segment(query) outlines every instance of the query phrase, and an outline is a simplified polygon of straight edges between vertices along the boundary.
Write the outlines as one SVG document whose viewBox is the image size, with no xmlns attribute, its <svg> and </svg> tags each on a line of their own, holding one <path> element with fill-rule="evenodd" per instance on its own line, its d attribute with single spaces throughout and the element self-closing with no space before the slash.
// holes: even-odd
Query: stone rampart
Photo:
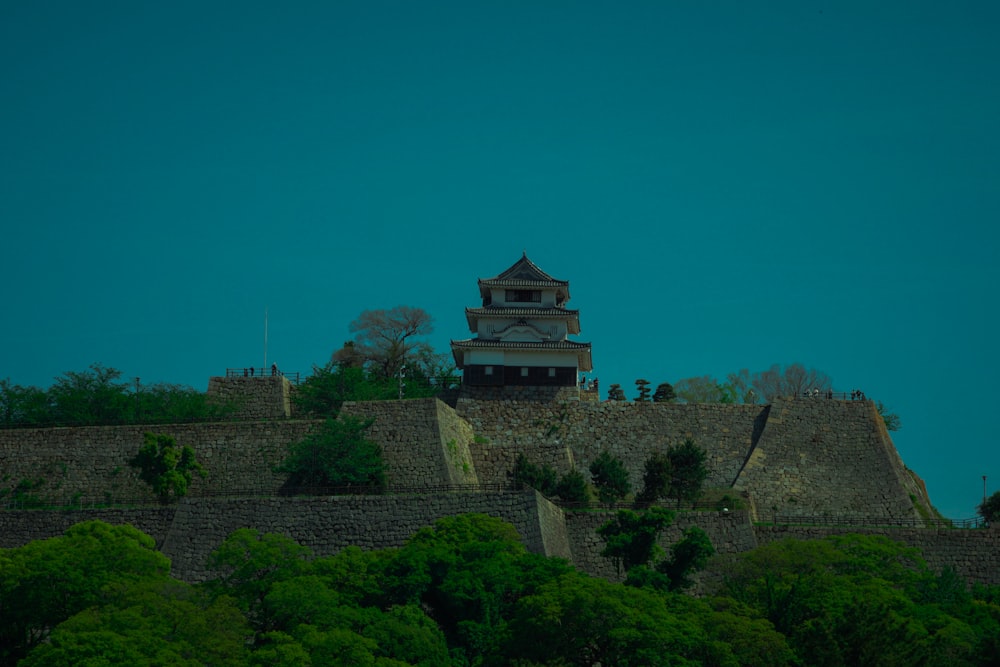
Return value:
<svg viewBox="0 0 1000 667">
<path fill-rule="evenodd" d="M 457 416 L 452 408 L 433 398 L 402 401 L 347 402 L 342 407 L 342 414 L 366 419 L 371 417 L 375 420 L 365 436 L 381 445 L 387 465 L 389 486 L 415 487 L 479 483 L 469 447 L 473 440 L 472 428 Z"/>
<path fill-rule="evenodd" d="M 515 526 L 529 549 L 537 553 L 546 553 L 538 516 L 538 504 L 545 501 L 532 492 L 520 493 L 458 493 L 426 495 L 351 496 L 243 499 L 193 499 L 180 505 L 162 550 L 171 559 L 176 576 L 188 581 L 200 581 L 212 576 L 206 568 L 206 558 L 228 535 L 239 528 L 251 527 L 261 531 L 282 534 L 309 548 L 317 555 L 332 555 L 353 544 L 367 550 L 401 546 L 416 531 L 442 517 L 469 512 L 479 512 L 502 518 Z"/>
<path fill-rule="evenodd" d="M 669 547 L 683 538 L 684 531 L 696 526 L 705 531 L 718 554 L 729 554 L 747 551 L 758 545 L 747 511 L 733 511 L 726 515 L 713 512 L 678 512 L 672 525 L 668 527 L 660 537 L 658 544 L 665 554 L 669 554 Z M 616 571 L 612 561 L 601 554 L 605 546 L 603 539 L 596 532 L 599 527 L 614 518 L 615 511 L 583 512 L 572 511 L 566 513 L 565 523 L 570 537 L 570 547 L 576 567 L 589 574 L 615 581 L 623 580 L 622 574 Z"/>
<path fill-rule="evenodd" d="M 770 518 L 773 513 L 797 516 L 827 515 L 872 517 L 921 518 L 915 503 L 931 508 L 925 489 L 905 467 L 871 401 L 852 401 L 817 398 L 802 398 L 773 401 L 759 440 L 749 453 L 746 463 L 736 479 L 735 487 L 748 493 L 753 502 L 756 518 Z"/>
<path fill-rule="evenodd" d="M 862 528 L 858 527 L 842 528 L 807 526 L 761 526 L 753 527 L 757 541 L 761 545 L 784 539 L 816 540 L 833 535 L 852 533 L 878 535 L 901 542 L 920 550 L 931 569 L 938 572 L 948 566 L 967 582 L 995 586 L 1000 585 L 1000 527 L 970 530 L 884 527 Z"/>
<path fill-rule="evenodd" d="M 286 377 L 278 375 L 268 376 L 259 375 L 252 377 L 210 377 L 206 397 L 217 405 L 232 406 L 235 417 L 245 420 L 278 419 L 291 417 L 292 413 L 291 399 L 292 385 Z"/>
<path fill-rule="evenodd" d="M 491 386 L 478 386 L 462 385 L 458 393 L 458 400 L 491 401 L 521 401 L 542 402 L 577 401 L 581 400 L 582 392 L 578 386 L 537 386 L 515 385 Z"/>
<path fill-rule="evenodd" d="M 13 488 L 20 480 L 42 478 L 46 483 L 33 493 L 49 503 L 70 505 L 142 500 L 153 500 L 153 494 L 127 462 L 141 449 L 146 431 L 173 436 L 179 444 L 191 445 L 208 473 L 206 478 L 194 478 L 190 491 L 192 495 L 243 492 L 262 494 L 276 493 L 286 477 L 271 471 L 287 454 L 287 444 L 301 438 L 319 422 L 282 420 L 269 422 L 223 422 L 188 424 L 110 426 L 0 430 L 0 484 L 5 488 Z"/>
<path fill-rule="evenodd" d="M 707 451 L 710 474 L 707 484 L 718 487 L 732 486 L 753 444 L 766 414 L 766 406 L 745 405 L 638 403 L 619 401 L 596 403 L 585 401 L 542 403 L 527 401 L 485 401 L 459 399 L 455 412 L 468 421 L 481 441 L 472 451 L 480 482 L 502 481 L 513 468 L 518 455 L 524 452 L 533 462 L 549 465 L 562 475 L 575 468 L 587 476 L 590 463 L 605 450 L 622 460 L 629 472 L 633 489 L 640 489 L 644 462 L 651 453 L 681 444 L 688 438 Z"/>
<path fill-rule="evenodd" d="M 640 489 L 643 464 L 650 454 L 690 438 L 708 454 L 709 486 L 748 492 L 755 518 L 771 518 L 772 514 L 919 517 L 913 501 L 931 507 L 923 486 L 904 466 L 871 402 L 812 399 L 777 401 L 771 406 L 567 401 L 483 401 L 461 398 L 455 410 L 435 399 L 346 403 L 343 413 L 376 419 L 367 435 L 382 446 L 391 485 L 411 487 L 505 482 L 520 453 L 563 474 L 575 468 L 587 476 L 590 463 L 604 450 L 621 459 L 629 471 L 633 489 Z M 196 479 L 190 493 L 276 492 L 284 478 L 271 471 L 284 457 L 288 444 L 305 436 L 319 421 L 282 420 L 169 425 L 0 430 L 0 483 L 11 489 L 21 480 L 43 478 L 47 483 L 35 493 L 49 502 L 66 504 L 149 497 L 149 491 L 126 462 L 141 448 L 145 431 L 165 433 L 193 446 L 209 473 L 207 479 Z M 279 378 L 255 378 L 263 383 L 286 380 Z"/>
<path fill-rule="evenodd" d="M 164 540 L 173 522 L 177 506 L 164 507 L 126 508 L 111 508 L 61 511 L 29 510 L 0 511 L 0 548 L 16 548 L 35 540 L 45 539 L 61 535 L 71 526 L 85 521 L 98 520 L 114 525 L 130 524 L 156 540 L 157 548 L 162 548 Z"/>
<path fill-rule="evenodd" d="M 347 403 L 343 413 L 376 420 L 368 435 L 382 446 L 393 487 L 504 483 L 520 452 L 563 473 L 576 468 L 586 475 L 590 463 L 605 449 L 624 461 L 635 489 L 640 489 L 643 463 L 649 454 L 690 438 L 707 451 L 711 486 L 735 488 L 749 493 L 752 509 L 725 517 L 711 513 L 681 513 L 663 541 L 669 545 L 693 521 L 705 529 L 721 554 L 751 549 L 764 533 L 750 529 L 750 520 L 779 514 L 916 518 L 915 501 L 931 507 L 922 484 L 905 468 L 871 402 L 812 398 L 776 401 L 771 405 L 680 405 L 621 402 L 510 400 L 475 400 L 458 398 L 455 410 L 435 399 Z M 0 481 L 8 490 L 23 479 L 45 478 L 45 485 L 33 492 L 48 502 L 66 505 L 153 498 L 127 462 L 142 444 L 145 431 L 165 433 L 194 448 L 210 474 L 193 482 L 191 496 L 175 508 L 73 512 L 0 512 L 3 546 L 14 546 L 61 531 L 86 517 L 133 523 L 155 537 L 189 577 L 204 577 L 199 560 L 233 529 L 244 526 L 288 534 L 323 553 L 352 543 L 372 548 L 397 545 L 415 529 L 447 514 L 480 510 L 512 521 L 537 552 L 569 557 L 585 572 L 612 577 L 612 564 L 599 555 L 603 545 L 593 530 L 611 516 L 605 513 L 564 513 L 543 499 L 513 501 L 510 494 L 439 494 L 336 499 L 274 499 L 284 479 L 271 471 L 284 457 L 289 443 L 302 438 L 321 422 L 314 420 L 282 420 L 199 424 L 0 430 Z M 972 580 L 999 583 L 997 532 L 878 529 L 879 534 L 897 535 L 924 550 L 933 566 L 948 564 Z M 260 497 L 207 498 L 250 494 Z"/>
</svg>

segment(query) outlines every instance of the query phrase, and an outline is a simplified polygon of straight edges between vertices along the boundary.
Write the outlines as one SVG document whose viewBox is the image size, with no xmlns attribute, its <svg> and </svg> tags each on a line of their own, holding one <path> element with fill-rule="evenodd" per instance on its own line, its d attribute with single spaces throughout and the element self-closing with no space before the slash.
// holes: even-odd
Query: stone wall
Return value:
<svg viewBox="0 0 1000 667">
<path fill-rule="evenodd" d="M 207 555 L 235 530 L 246 527 L 282 534 L 312 549 L 316 555 L 333 555 L 348 545 L 377 549 L 401 546 L 414 532 L 442 517 L 477 511 L 512 522 L 531 552 L 565 558 L 586 573 L 616 581 L 621 579 L 610 560 L 600 555 L 605 545 L 595 530 L 613 517 L 613 512 L 564 512 L 533 491 L 514 493 L 456 493 L 298 498 L 186 498 L 172 507 L 54 511 L 29 510 L 0 512 L 0 548 L 15 548 L 33 540 L 61 535 L 68 527 L 85 520 L 101 520 L 113 524 L 131 524 L 153 537 L 159 547 L 172 561 L 174 575 L 190 583 L 211 577 L 206 567 Z M 851 533 L 883 535 L 920 549 L 931 568 L 937 571 L 949 566 L 968 582 L 1000 586 L 1000 528 L 973 530 L 946 530 L 886 528 L 839 528 L 752 525 L 747 511 L 738 511 L 725 515 L 708 512 L 681 512 L 659 542 L 665 551 L 692 525 L 705 530 L 721 559 L 783 538 L 821 539 L 829 535 Z M 710 567 L 704 577 L 715 582 L 721 575 L 721 569 Z"/>
<path fill-rule="evenodd" d="M 722 554 L 732 554 L 749 550 L 757 546 L 757 540 L 747 511 L 735 511 L 725 515 L 713 512 L 680 512 L 676 514 L 674 522 L 661 536 L 658 543 L 665 553 L 669 553 L 669 547 L 683 538 L 683 532 L 696 525 L 707 533 L 717 553 Z M 606 544 L 596 531 L 600 526 L 614 518 L 614 512 L 574 512 L 566 512 L 565 522 L 569 535 L 573 564 L 586 573 L 619 582 L 623 577 L 615 569 L 611 560 L 601 555 Z"/>
<path fill-rule="evenodd" d="M 806 399 L 776 401 L 771 405 L 680 405 L 622 402 L 515 400 L 478 400 L 459 397 L 455 410 L 436 399 L 347 403 L 343 413 L 376 419 L 368 435 L 382 446 L 392 486 L 425 487 L 465 484 L 504 484 L 519 452 L 562 473 L 576 468 L 584 473 L 601 451 L 607 450 L 627 464 L 634 489 L 640 489 L 643 463 L 649 454 L 690 438 L 708 452 L 709 485 L 748 491 L 753 507 L 724 517 L 713 513 L 681 513 L 663 543 L 673 543 L 693 521 L 707 531 L 720 553 L 741 552 L 774 537 L 764 529 L 751 529 L 752 518 L 769 518 L 775 509 L 784 515 L 827 514 L 915 518 L 914 500 L 930 507 L 923 485 L 904 466 L 871 402 Z M 533 551 L 566 557 L 591 574 L 614 578 L 611 562 L 599 555 L 603 544 L 593 531 L 612 515 L 600 512 L 567 514 L 534 494 L 459 494 L 297 499 L 235 496 L 274 496 L 285 479 L 271 471 L 284 457 L 289 443 L 304 437 L 319 421 L 281 420 L 200 424 L 0 430 L 0 484 L 9 489 L 22 479 L 45 478 L 46 484 L 34 493 L 53 503 L 82 504 L 153 497 L 126 462 L 138 451 L 146 431 L 165 433 L 195 448 L 209 475 L 192 483 L 191 496 L 175 508 L 73 512 L 0 512 L 2 547 L 60 533 L 74 522 L 91 518 L 133 523 L 161 542 L 188 578 L 205 576 L 199 561 L 234 528 L 246 526 L 288 534 L 323 553 L 354 543 L 371 548 L 397 545 L 417 528 L 445 515 L 478 510 L 513 521 Z M 878 530 L 872 532 L 897 535 L 923 550 L 935 568 L 948 564 L 971 580 L 1000 584 L 998 531 Z M 284 379 L 257 378 L 263 387 Z M 823 529 L 802 530 L 802 535 L 826 534 Z"/>
<path fill-rule="evenodd" d="M 376 419 L 367 435 L 382 446 L 391 485 L 412 487 L 506 482 L 519 453 L 525 453 L 531 461 L 549 465 L 562 475 L 575 468 L 587 476 L 590 463 L 605 449 L 626 463 L 634 490 L 640 489 L 643 464 L 650 454 L 690 438 L 708 453 L 709 486 L 748 492 L 755 518 L 771 518 L 772 514 L 919 517 L 913 500 L 930 507 L 924 486 L 905 468 L 871 402 L 812 399 L 776 400 L 773 406 L 566 401 L 483 401 L 461 398 L 454 409 L 435 399 L 346 403 L 343 413 Z M 46 484 L 37 494 L 55 503 L 90 502 L 150 496 L 127 463 L 141 445 L 144 431 L 162 432 L 194 447 L 210 475 L 195 481 L 191 493 L 276 492 L 284 478 L 270 471 L 284 458 L 288 444 L 305 436 L 319 421 L 285 420 L 176 425 L 0 430 L 0 483 L 11 489 L 21 479 L 45 478 Z M 255 378 L 263 384 L 286 380 L 280 378 Z"/>
<path fill-rule="evenodd" d="M 292 385 L 284 376 L 258 376 L 251 377 L 210 377 L 207 394 L 210 401 L 222 405 L 231 405 L 235 408 L 234 417 L 245 420 L 253 420 L 287 418 L 292 415 L 291 397 Z"/>
<path fill-rule="evenodd" d="M 767 410 L 766 406 L 701 404 L 684 405 L 657 403 L 567 401 L 552 403 L 539 403 L 528 401 L 480 401 L 467 399 L 458 400 L 456 412 L 469 422 L 482 443 L 473 448 L 473 456 L 480 482 L 504 481 L 520 453 L 525 453 L 533 462 L 551 465 L 560 475 L 577 468 L 587 477 L 590 463 L 604 450 L 621 459 L 630 472 L 630 480 L 634 489 L 640 489 L 643 464 L 650 454 L 690 438 L 708 452 L 709 486 L 728 487 L 732 485 L 753 445 Z"/>
<path fill-rule="evenodd" d="M 821 515 L 908 518 L 920 518 L 914 502 L 930 507 L 925 488 L 906 469 L 872 401 L 852 401 L 817 398 L 801 398 L 773 401 L 759 440 L 750 452 L 745 465 L 736 480 L 735 487 L 748 493 L 753 502 L 756 516 L 770 518 L 774 512 L 796 516 Z"/>
<path fill-rule="evenodd" d="M 141 448 L 146 431 L 174 436 L 178 443 L 192 446 L 208 473 L 206 478 L 195 478 L 190 491 L 192 495 L 246 492 L 261 494 L 276 493 L 285 477 L 271 471 L 285 457 L 288 443 L 300 439 L 319 422 L 285 420 L 269 422 L 226 422 L 186 424 L 0 430 L 0 486 L 10 489 L 23 479 L 44 478 L 45 484 L 34 493 L 52 504 L 86 504 L 127 501 L 153 500 L 152 492 L 127 463 Z"/>
<path fill-rule="evenodd" d="M 534 386 L 520 385 L 482 386 L 466 385 L 462 384 L 459 393 L 459 400 L 463 399 L 477 401 L 506 401 L 510 400 L 540 402 L 577 401 L 581 400 L 581 392 L 578 386 Z"/>
<path fill-rule="evenodd" d="M 366 419 L 371 417 L 375 420 L 366 435 L 381 446 L 388 470 L 389 486 L 418 487 L 461 484 L 476 484 L 478 480 L 469 447 L 473 440 L 472 428 L 457 416 L 452 408 L 433 398 L 402 401 L 347 402 L 342 407 L 342 414 Z"/>
<path fill-rule="evenodd" d="M 690 439 L 707 452 L 708 486 L 748 492 L 753 516 L 770 518 L 774 514 L 920 518 L 916 503 L 931 508 L 923 483 L 905 468 L 872 402 L 809 398 L 777 400 L 771 405 L 673 404 L 611 401 L 597 404 L 583 401 L 544 403 L 517 400 L 483 401 L 460 398 L 455 411 L 469 422 L 481 442 L 472 451 L 480 482 L 504 481 L 522 452 L 533 462 L 551 466 L 561 475 L 575 468 L 587 476 L 590 463 L 605 449 L 625 463 L 634 490 L 640 490 L 644 462 L 651 454 Z"/>
<path fill-rule="evenodd" d="M 150 536 L 156 541 L 157 547 L 162 549 L 163 543 L 175 516 L 176 506 L 168 507 L 120 508 L 62 511 L 29 510 L 11 511 L 0 511 L 0 548 L 16 548 L 35 540 L 45 539 L 61 535 L 71 526 L 85 521 L 98 520 L 114 525 L 130 524 Z"/>
<path fill-rule="evenodd" d="M 883 527 L 875 528 L 839 528 L 778 525 L 780 526 L 755 526 L 754 530 L 758 543 L 762 545 L 788 538 L 807 540 L 822 539 L 831 535 L 851 533 L 881 535 L 919 549 L 932 570 L 939 572 L 946 567 L 950 567 L 962 578 L 968 582 L 995 586 L 1000 585 L 1000 527 L 970 530 Z"/>
<path fill-rule="evenodd" d="M 539 506 L 549 502 L 532 491 L 519 493 L 446 493 L 433 495 L 349 496 L 302 498 L 229 499 L 192 499 L 180 505 L 161 549 L 172 561 L 175 575 L 187 581 L 202 581 L 211 576 L 205 565 L 208 555 L 233 531 L 245 527 L 284 535 L 309 548 L 317 555 L 332 555 L 351 545 L 367 549 L 398 547 L 421 528 L 443 517 L 475 512 L 498 517 L 514 525 L 529 550 L 546 555 L 565 555 L 547 550 L 546 544 L 560 527 L 539 522 Z"/>
</svg>

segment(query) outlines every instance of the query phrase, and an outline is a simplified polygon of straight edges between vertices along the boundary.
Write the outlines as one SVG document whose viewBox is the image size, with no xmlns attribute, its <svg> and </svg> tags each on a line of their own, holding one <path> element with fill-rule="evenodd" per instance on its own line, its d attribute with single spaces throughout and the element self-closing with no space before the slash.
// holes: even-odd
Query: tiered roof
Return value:
<svg viewBox="0 0 1000 667">
<path fill-rule="evenodd" d="M 491 329 L 496 336 L 492 338 L 474 338 L 450 341 L 457 366 L 463 367 L 461 352 L 471 350 L 550 351 L 575 352 L 579 369 L 587 371 L 591 370 L 590 343 L 566 340 L 565 335 L 580 333 L 579 311 L 561 307 L 570 299 L 569 282 L 556 279 L 538 267 L 524 253 L 520 259 L 507 269 L 493 278 L 479 279 L 478 283 L 483 302 L 483 307 L 466 308 L 466 318 L 471 331 L 477 332 L 480 321 L 501 325 L 501 329 Z M 492 303 L 492 290 L 508 289 L 555 293 L 555 306 Z M 541 339 L 533 341 L 504 340 L 505 332 L 524 327 L 534 331 Z M 554 340 L 552 334 L 531 323 L 540 320 L 558 321 L 565 324 L 564 333 Z"/>
<path fill-rule="evenodd" d="M 519 307 L 489 305 L 478 308 L 466 308 L 466 315 L 468 324 L 471 330 L 476 331 L 476 324 L 479 319 L 493 319 L 498 317 L 524 319 L 530 318 L 535 319 L 551 319 L 563 321 L 567 321 L 568 333 L 573 334 L 579 334 L 579 311 L 561 308 Z"/>
<path fill-rule="evenodd" d="M 542 270 L 536 265 L 523 252 L 522 258 L 506 270 L 495 277 L 487 279 L 479 279 L 478 283 L 480 288 L 481 296 L 485 299 L 490 296 L 490 288 L 519 288 L 550 289 L 555 288 L 557 297 L 556 301 L 557 305 L 568 301 L 570 297 L 568 281 L 557 280 Z"/>
</svg>

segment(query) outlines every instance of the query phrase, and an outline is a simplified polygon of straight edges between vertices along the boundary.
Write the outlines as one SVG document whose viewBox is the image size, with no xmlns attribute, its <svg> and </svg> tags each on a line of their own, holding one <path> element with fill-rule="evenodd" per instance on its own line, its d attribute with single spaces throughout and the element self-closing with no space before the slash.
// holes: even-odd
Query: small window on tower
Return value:
<svg viewBox="0 0 1000 667">
<path fill-rule="evenodd" d="M 522 367 L 521 370 L 521 376 L 524 377 L 528 377 L 529 373 L 529 369 L 526 367 Z"/>
<path fill-rule="evenodd" d="M 494 375 L 493 374 L 493 366 L 485 366 L 484 371 L 485 375 L 490 376 Z"/>
<path fill-rule="evenodd" d="M 537 290 L 506 290 L 505 297 L 506 301 L 510 303 L 516 302 L 541 303 L 541 291 Z"/>
<path fill-rule="evenodd" d="M 553 379 L 556 375 L 556 369 L 554 368 L 549 368 L 548 371 L 548 376 Z"/>
</svg>

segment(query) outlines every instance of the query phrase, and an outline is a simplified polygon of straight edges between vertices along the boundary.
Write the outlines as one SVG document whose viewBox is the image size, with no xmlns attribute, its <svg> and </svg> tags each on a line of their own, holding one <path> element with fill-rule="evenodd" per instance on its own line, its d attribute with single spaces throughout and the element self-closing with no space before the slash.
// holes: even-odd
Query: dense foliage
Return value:
<svg viewBox="0 0 1000 667">
<path fill-rule="evenodd" d="M 671 446 L 664 452 L 654 452 L 644 461 L 643 487 L 635 499 L 639 505 L 647 505 L 662 499 L 674 499 L 679 507 L 683 501 L 694 503 L 701 495 L 704 483 L 708 475 L 708 470 L 705 464 L 707 453 L 690 439 L 686 439 L 681 445 Z"/>
<path fill-rule="evenodd" d="M 558 498 L 564 501 L 574 503 L 581 503 L 589 501 L 589 492 L 586 480 L 579 471 L 572 470 L 560 477 L 551 466 L 532 463 L 525 454 L 521 453 L 516 460 L 514 468 L 510 473 L 510 477 L 514 486 L 518 488 L 534 488 L 549 498 Z"/>
<path fill-rule="evenodd" d="M 0 380 L 0 426 L 31 426 L 137 423 L 163 423 L 220 419 L 232 412 L 232 406 L 218 405 L 209 401 L 205 393 L 180 385 L 161 383 L 143 386 L 137 379 L 131 382 L 122 381 L 122 372 L 95 363 L 83 372 L 70 371 L 56 378 L 49 390 L 12 384 L 9 379 Z"/>
<path fill-rule="evenodd" d="M 0 551 L 0 665 L 187 665 L 318 666 L 322 665 L 429 666 L 704 665 L 726 667 L 769 665 L 994 665 L 1000 660 L 1000 589 L 969 591 L 951 572 L 931 573 L 914 550 L 880 537 L 849 535 L 809 542 L 784 540 L 723 561 L 724 584 L 697 599 L 655 585 L 656 577 L 632 577 L 628 586 L 581 574 L 564 561 L 528 553 L 511 525 L 483 514 L 444 518 L 418 532 L 400 548 L 369 551 L 350 546 L 334 556 L 317 557 L 287 537 L 242 528 L 231 535 L 209 558 L 214 579 L 194 587 L 171 578 L 167 559 L 154 550 L 153 540 L 133 528 L 93 522 L 76 525 L 62 536 Z M 673 548 L 670 560 L 683 561 L 681 542 Z"/>
<path fill-rule="evenodd" d="M 187 492 L 194 475 L 207 476 L 205 469 L 196 459 L 194 449 L 188 445 L 179 445 L 172 436 L 146 432 L 144 436 L 144 443 L 137 454 L 129 461 L 129 466 L 139 469 L 139 477 L 151 487 L 161 503 L 165 504 L 183 497 Z"/>
<path fill-rule="evenodd" d="M 426 369 L 415 363 L 407 367 L 405 378 L 386 377 L 360 366 L 352 366 L 345 363 L 331 362 L 323 367 L 314 367 L 311 375 L 299 384 L 293 397 L 296 407 L 304 414 L 320 416 L 337 416 L 344 401 L 390 400 L 400 398 L 402 382 L 402 397 L 408 399 L 434 397 L 452 385 L 438 376 L 428 376 Z"/>
<path fill-rule="evenodd" d="M 977 507 L 977 512 L 986 522 L 991 524 L 1000 520 L 1000 491 L 994 493 Z"/>
<path fill-rule="evenodd" d="M 398 306 L 391 309 L 365 310 L 350 326 L 350 331 L 355 334 L 354 340 L 345 342 L 342 348 L 334 352 L 329 362 L 322 367 L 314 366 L 312 375 L 299 386 L 294 398 L 297 406 L 304 414 L 335 417 L 344 401 L 353 401 L 422 398 L 437 395 L 459 383 L 458 373 L 449 354 L 437 352 L 422 338 L 433 331 L 432 318 L 425 310 L 408 306 Z"/>
<path fill-rule="evenodd" d="M 288 445 L 288 454 L 283 462 L 275 468 L 275 472 L 286 473 L 288 477 L 283 487 L 283 492 L 294 493 L 324 493 L 333 488 L 375 491 L 384 489 L 386 485 L 386 468 L 380 445 L 365 438 L 365 433 L 375 419 L 364 420 L 351 416 L 343 416 L 337 419 L 330 418 L 302 439 Z"/>
<path fill-rule="evenodd" d="M 1000 665 L 1000 607 L 996 603 L 996 590 L 971 593 L 950 569 L 937 574 L 929 572 L 918 551 L 880 536 L 841 535 L 815 541 L 786 540 L 763 546 L 741 557 L 730 571 L 722 592 L 757 611 L 781 632 L 804 665 Z"/>
<path fill-rule="evenodd" d="M 623 499 L 632 491 L 628 473 L 623 462 L 605 449 L 590 465 L 591 480 L 597 492 L 598 499 L 604 503 L 613 503 Z"/>
</svg>

